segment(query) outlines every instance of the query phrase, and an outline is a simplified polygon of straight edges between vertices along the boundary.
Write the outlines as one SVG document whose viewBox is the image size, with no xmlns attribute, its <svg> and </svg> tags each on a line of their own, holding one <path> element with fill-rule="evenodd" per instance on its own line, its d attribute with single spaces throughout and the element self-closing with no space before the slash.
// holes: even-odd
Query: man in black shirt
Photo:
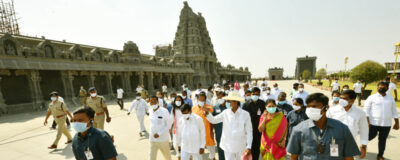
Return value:
<svg viewBox="0 0 400 160">
<path fill-rule="evenodd" d="M 95 114 L 94 110 L 89 107 L 83 108 L 78 110 L 73 113 L 74 116 L 72 126 L 77 132 L 73 139 L 72 145 L 72 149 L 76 160 L 88 160 L 92 159 L 97 160 L 116 160 L 117 152 L 110 136 L 106 131 L 102 130 L 92 127 L 93 119 Z"/>
<path fill-rule="evenodd" d="M 248 101 L 247 100 L 243 106 L 243 109 L 247 111 L 250 114 L 253 131 L 253 138 L 251 150 L 252 156 L 253 159 L 258 160 L 260 152 L 261 133 L 257 130 L 259 123 L 260 118 L 262 114 L 265 110 L 265 106 L 266 106 L 265 102 L 259 98 L 260 96 L 260 90 L 257 86 L 252 89 L 252 99 Z"/>
</svg>

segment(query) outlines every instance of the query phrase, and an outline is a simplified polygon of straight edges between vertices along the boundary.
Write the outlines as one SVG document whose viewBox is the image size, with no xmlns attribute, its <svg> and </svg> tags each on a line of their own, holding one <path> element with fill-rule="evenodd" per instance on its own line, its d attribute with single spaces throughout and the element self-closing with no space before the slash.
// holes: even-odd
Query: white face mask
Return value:
<svg viewBox="0 0 400 160">
<path fill-rule="evenodd" d="M 51 101 L 56 101 L 57 99 L 57 97 L 51 97 Z"/>
<path fill-rule="evenodd" d="M 96 97 L 97 95 L 97 93 L 91 93 L 91 95 L 90 93 L 91 97 Z"/>
<path fill-rule="evenodd" d="M 266 93 L 269 94 L 270 92 L 270 90 L 266 90 Z"/>
<path fill-rule="evenodd" d="M 157 105 L 153 105 L 151 106 L 153 110 L 154 109 L 155 109 L 159 106 Z"/>
<path fill-rule="evenodd" d="M 186 96 L 182 96 L 183 99 L 186 99 Z"/>
<path fill-rule="evenodd" d="M 138 100 L 142 97 L 136 97 L 137 101 Z"/>
<path fill-rule="evenodd" d="M 305 90 L 303 88 L 299 88 L 299 91 L 302 92 Z"/>
<path fill-rule="evenodd" d="M 199 101 L 198 104 L 201 108 L 202 107 L 204 106 L 204 102 Z"/>
<path fill-rule="evenodd" d="M 224 103 L 226 101 L 223 99 L 218 99 L 218 104 L 220 104 L 220 105 Z"/>
<path fill-rule="evenodd" d="M 182 102 L 180 101 L 175 101 L 175 105 L 177 106 L 181 106 Z"/>
<path fill-rule="evenodd" d="M 340 105 L 344 107 L 347 107 L 349 103 L 348 102 L 347 100 L 341 99 L 340 98 L 339 103 Z"/>
<path fill-rule="evenodd" d="M 321 109 L 315 108 L 307 108 L 306 111 L 306 115 L 311 119 L 314 121 L 318 121 L 322 116 L 321 111 Z"/>
<path fill-rule="evenodd" d="M 298 110 L 302 107 L 301 106 L 293 105 L 293 107 L 292 105 L 293 109 L 297 111 Z"/>
</svg>

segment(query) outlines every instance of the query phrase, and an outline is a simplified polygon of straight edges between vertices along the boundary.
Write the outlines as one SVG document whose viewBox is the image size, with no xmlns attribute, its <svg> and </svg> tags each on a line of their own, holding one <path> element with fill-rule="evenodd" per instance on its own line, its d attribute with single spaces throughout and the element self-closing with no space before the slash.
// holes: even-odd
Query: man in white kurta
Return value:
<svg viewBox="0 0 400 160">
<path fill-rule="evenodd" d="M 141 98 L 141 94 L 137 92 L 136 97 L 132 102 L 132 103 L 128 112 L 128 116 L 132 111 L 134 108 L 138 120 L 140 124 L 139 133 L 139 134 L 141 137 L 143 132 L 147 132 L 144 123 L 144 118 L 146 114 L 147 108 L 147 104 L 145 100 Z"/>
<path fill-rule="evenodd" d="M 228 101 L 232 108 L 224 110 L 224 111 L 215 117 L 210 114 L 207 114 L 207 120 L 211 123 L 215 124 L 223 122 L 223 128 L 221 138 L 220 147 L 224 150 L 225 154 L 225 158 L 229 160 L 237 160 L 241 159 L 241 156 L 245 151 L 247 155 L 252 153 L 250 152 L 253 138 L 252 130 L 253 130 L 249 113 L 239 107 L 239 102 L 244 102 L 243 98 L 241 98 L 240 94 L 236 92 L 231 92 L 229 95 L 223 98 L 224 100 Z"/>
<path fill-rule="evenodd" d="M 179 127 L 177 128 L 176 139 L 175 137 L 176 144 L 178 144 L 181 155 L 181 160 L 189 160 L 191 156 L 193 160 L 201 160 L 202 158 L 202 154 L 204 153 L 205 143 L 206 145 L 205 134 L 205 129 L 203 121 L 203 119 L 197 115 L 191 113 L 191 108 L 188 104 L 184 104 L 184 106 L 180 109 L 183 113 L 182 117 L 179 120 Z"/>
</svg>

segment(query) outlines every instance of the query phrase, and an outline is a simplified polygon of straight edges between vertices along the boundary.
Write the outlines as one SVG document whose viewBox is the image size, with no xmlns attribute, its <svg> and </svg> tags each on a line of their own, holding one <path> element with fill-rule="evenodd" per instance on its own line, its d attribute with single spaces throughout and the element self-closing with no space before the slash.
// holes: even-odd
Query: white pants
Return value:
<svg viewBox="0 0 400 160">
<path fill-rule="evenodd" d="M 215 150 L 216 146 L 206 146 L 207 151 L 208 149 L 209 155 L 209 159 L 214 159 L 215 157 Z"/>
<path fill-rule="evenodd" d="M 173 134 L 173 146 L 176 152 L 176 154 L 179 158 L 181 155 L 178 149 L 178 145 L 176 143 L 176 134 Z"/>
<path fill-rule="evenodd" d="M 138 120 L 140 124 L 139 134 L 140 133 L 144 131 L 146 131 L 146 129 L 144 123 L 144 119 L 145 115 L 136 115 Z"/>
<path fill-rule="evenodd" d="M 181 154 L 181 160 L 190 160 L 190 157 L 192 157 L 192 160 L 202 160 L 202 155 L 198 153 L 197 154 L 195 153 L 189 153 L 182 151 Z"/>
<path fill-rule="evenodd" d="M 228 152 L 224 151 L 225 157 L 226 160 L 241 160 L 241 153 L 239 152 L 235 152 L 231 153 L 233 152 Z"/>
</svg>

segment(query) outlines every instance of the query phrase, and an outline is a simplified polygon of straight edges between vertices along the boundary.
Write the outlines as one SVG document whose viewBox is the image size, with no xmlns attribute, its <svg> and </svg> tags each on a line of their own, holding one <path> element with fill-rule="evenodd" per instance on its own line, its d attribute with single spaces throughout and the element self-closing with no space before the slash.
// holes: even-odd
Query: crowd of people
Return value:
<svg viewBox="0 0 400 160">
<path fill-rule="evenodd" d="M 134 111 L 140 125 L 138 132 L 140 137 L 148 135 L 150 144 L 149 155 L 149 160 L 157 160 L 159 150 L 165 159 L 171 159 L 171 150 L 175 150 L 179 160 L 201 160 L 204 153 L 208 153 L 208 158 L 221 160 L 260 159 L 267 160 L 284 159 L 290 157 L 291 160 L 304 159 L 322 160 L 327 159 L 344 159 L 365 158 L 367 151 L 368 142 L 378 136 L 379 151 L 377 155 L 377 160 L 382 160 L 386 145 L 386 140 L 392 127 L 392 118 L 395 122 L 392 129 L 399 130 L 398 114 L 395 102 L 396 97 L 392 96 L 391 92 L 397 88 L 389 81 L 383 81 L 378 84 L 377 93 L 373 94 L 366 99 L 363 110 L 356 106 L 356 99 L 361 106 L 362 83 L 358 80 L 351 91 L 349 86 L 341 87 L 338 81 L 332 84 L 332 99 L 321 93 L 315 93 L 309 94 L 305 89 L 305 85 L 300 81 L 293 84 L 293 88 L 289 94 L 280 89 L 276 82 L 270 87 L 265 79 L 261 83 L 247 81 L 240 86 L 238 82 L 233 84 L 229 83 L 218 84 L 205 88 L 199 83 L 193 92 L 183 83 L 181 93 L 172 92 L 168 94 L 167 86 L 163 83 L 162 90 L 150 96 L 142 84 L 137 87 L 135 97 L 128 110 L 128 116 Z M 62 99 L 57 92 L 50 93 L 51 102 L 44 122 L 46 126 L 48 118 L 52 115 L 58 127 L 56 139 L 49 149 L 55 149 L 63 133 L 67 138 L 67 143 L 72 143 L 73 152 L 76 159 L 116 159 L 117 152 L 113 144 L 113 136 L 104 130 L 104 122 L 111 121 L 104 97 L 97 95 L 96 89 L 92 87 L 88 91 L 90 96 L 86 97 L 86 92 L 82 87 L 78 95 L 82 100 L 82 107 L 71 114 Z M 78 133 L 72 138 L 65 125 L 67 114 L 72 121 L 72 127 Z M 119 105 L 123 110 L 123 90 L 118 86 L 117 93 L 117 100 Z M 144 119 L 147 114 L 149 121 L 149 131 L 146 130 Z"/>
</svg>

